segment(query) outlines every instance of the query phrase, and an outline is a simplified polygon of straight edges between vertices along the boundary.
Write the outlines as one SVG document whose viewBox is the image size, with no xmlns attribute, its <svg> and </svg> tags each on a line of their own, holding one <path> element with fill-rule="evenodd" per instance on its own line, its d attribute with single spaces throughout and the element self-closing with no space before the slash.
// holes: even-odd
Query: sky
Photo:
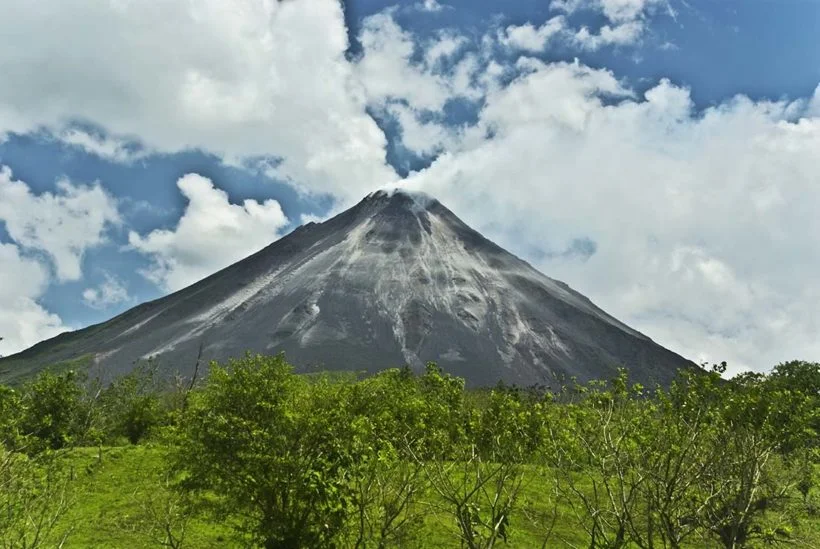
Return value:
<svg viewBox="0 0 820 549">
<path fill-rule="evenodd" d="M 383 186 L 401 186 L 430 193 L 483 234 L 592 299 L 600 307 L 669 348 L 697 362 L 728 361 L 729 372 L 762 371 L 790 359 L 820 360 L 820 214 L 820 0 L 375 0 L 156 0 L 46 1 L 0 0 L 0 355 L 8 355 L 62 332 L 104 321 L 133 306 L 184 287 L 264 247 L 306 221 L 326 219 Z"/>
</svg>

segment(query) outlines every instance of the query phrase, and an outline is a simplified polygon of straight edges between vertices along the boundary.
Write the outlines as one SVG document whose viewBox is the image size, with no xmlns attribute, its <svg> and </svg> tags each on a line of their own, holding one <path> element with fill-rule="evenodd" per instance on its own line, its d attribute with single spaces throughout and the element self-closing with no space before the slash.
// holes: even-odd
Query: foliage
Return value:
<svg viewBox="0 0 820 549">
<path fill-rule="evenodd" d="M 20 421 L 20 429 L 23 434 L 30 437 L 32 441 L 36 441 L 36 449 L 43 447 L 55 450 L 71 445 L 86 432 L 90 419 L 90 408 L 83 398 L 83 390 L 74 371 L 70 370 L 59 374 L 44 372 L 24 388 L 22 398 L 22 413 Z"/>
<path fill-rule="evenodd" d="M 159 392 L 154 381 L 155 371 L 152 363 L 140 365 L 130 373 L 115 380 L 107 387 L 99 392 L 99 404 L 103 424 L 102 429 L 108 439 L 124 437 L 132 444 L 136 444 L 149 435 L 150 431 L 163 423 L 163 411 L 160 405 Z"/>
<path fill-rule="evenodd" d="M 13 452 L 0 448 L 0 549 L 36 549 L 42 547 L 62 547 L 70 532 L 70 528 L 60 522 L 70 505 L 69 479 L 64 471 L 57 467 L 50 455 L 42 456 L 38 459 L 33 459 L 21 453 Z"/>
<path fill-rule="evenodd" d="M 349 474 L 351 493 L 348 526 L 344 534 L 345 546 L 359 548 L 372 547 L 381 548 L 407 545 L 417 540 L 424 512 L 419 505 L 419 499 L 427 487 L 420 464 L 410 458 L 413 449 L 427 448 L 425 440 L 429 433 L 425 419 L 426 405 L 415 379 L 409 371 L 392 369 L 355 384 L 346 396 L 352 432 L 349 442 L 357 459 L 351 464 Z"/>
<path fill-rule="evenodd" d="M 762 375 L 742 375 L 728 385 L 718 406 L 718 417 L 715 423 L 719 450 L 702 484 L 709 497 L 702 509 L 701 525 L 726 548 L 746 547 L 755 539 L 769 543 L 791 540 L 794 523 L 797 519 L 790 501 L 801 474 L 793 459 L 798 452 L 817 440 L 818 433 L 812 428 L 813 418 L 817 414 L 816 400 L 797 387 L 785 388 L 778 382 L 771 383 Z"/>
<path fill-rule="evenodd" d="M 594 383 L 579 390 L 580 398 L 558 408 L 545 445 L 549 469 L 561 498 L 572 510 L 577 523 L 589 536 L 591 548 L 620 548 L 633 544 L 641 548 L 664 547 L 678 548 L 695 536 L 727 548 L 750 547 L 756 540 L 767 543 L 795 541 L 794 532 L 804 511 L 793 503 L 797 489 L 806 494 L 811 488 L 812 471 L 810 447 L 818 440 L 812 425 L 817 412 L 816 401 L 797 387 L 786 390 L 763 375 L 745 375 L 725 383 L 720 377 L 721 366 L 710 373 L 683 372 L 671 389 L 646 396 L 641 386 L 628 387 L 625 371 L 608 385 Z"/>
<path fill-rule="evenodd" d="M 226 512 L 235 512 L 242 516 L 245 534 L 265 548 L 328 547 L 343 526 L 351 493 L 346 480 L 347 469 L 354 460 L 345 443 L 349 426 L 344 414 L 343 386 L 335 386 L 321 380 L 310 382 L 294 375 L 283 357 L 249 356 L 243 360 L 232 360 L 227 367 L 212 365 L 209 379 L 202 391 L 192 400 L 184 418 L 185 429 L 180 429 L 174 463 L 186 476 L 184 486 L 191 490 L 207 490 L 221 495 L 213 503 Z"/>
<path fill-rule="evenodd" d="M 72 373 L 45 373 L 19 389 L 0 388 L 0 547 L 76 546 L 203 547 L 230 545 L 229 531 L 237 546 L 334 548 L 447 547 L 489 548 L 503 543 L 514 547 L 665 548 L 705 547 L 748 548 L 777 544 L 819 545 L 817 475 L 820 470 L 820 364 L 794 361 L 777 365 L 770 374 L 747 374 L 723 380 L 724 364 L 707 371 L 684 371 L 670 387 L 648 389 L 631 383 L 623 370 L 614 379 L 562 388 L 558 394 L 499 385 L 491 390 L 466 390 L 463 381 L 430 364 L 420 376 L 406 368 L 359 379 L 352 376 L 296 375 L 283 357 L 250 356 L 221 365 L 215 363 L 200 384 L 178 381 L 176 390 L 157 379 L 150 363 L 106 384 Z"/>
<path fill-rule="evenodd" d="M 20 393 L 12 388 L 0 385 L 0 442 L 4 448 L 10 450 L 21 447 L 22 443 L 20 429 L 20 424 L 23 407 Z"/>
</svg>

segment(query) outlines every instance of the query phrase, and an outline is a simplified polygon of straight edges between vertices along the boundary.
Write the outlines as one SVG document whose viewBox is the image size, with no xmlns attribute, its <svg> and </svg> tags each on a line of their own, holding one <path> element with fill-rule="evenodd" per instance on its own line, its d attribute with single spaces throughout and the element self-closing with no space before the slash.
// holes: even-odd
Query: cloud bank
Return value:
<svg viewBox="0 0 820 549">
<path fill-rule="evenodd" d="M 524 70 L 513 82 L 489 92 L 476 125 L 465 132 L 456 144 L 426 169 L 409 177 L 405 184 L 436 195 L 474 225 L 513 250 L 564 250 L 574 239 L 589 238 L 596 244 L 595 253 L 583 262 L 546 253 L 531 256 L 546 274 L 565 280 L 614 314 L 671 348 L 697 360 L 728 360 L 733 369 L 765 369 L 784 359 L 818 356 L 816 311 L 820 305 L 820 293 L 813 281 L 820 264 L 820 221 L 810 205 L 820 203 L 820 169 L 815 158 L 820 146 L 820 121 L 811 110 L 814 101 L 753 101 L 741 96 L 704 111 L 695 111 L 688 90 L 664 80 L 640 96 L 617 80 L 613 74 L 576 63 L 546 63 L 522 57 L 517 64 Z"/>
<path fill-rule="evenodd" d="M 341 3 L 335 0 L 301 0 L 292 3 L 275 0 L 203 0 L 195 2 L 158 1 L 40 2 L 9 0 L 3 10 L 16 16 L 0 18 L 0 34 L 11 47 L 0 48 L 0 69 L 4 82 L 0 89 L 0 135 L 9 132 L 24 133 L 44 128 L 73 144 L 116 159 L 129 156 L 122 146 L 64 129 L 73 122 L 94 122 L 119 141 L 138 140 L 148 149 L 163 152 L 200 148 L 223 156 L 229 162 L 240 163 L 246 158 L 274 157 L 272 174 L 311 192 L 328 193 L 352 199 L 396 176 L 385 160 L 385 136 L 365 111 L 364 91 L 344 56 L 348 43 Z"/>
</svg>

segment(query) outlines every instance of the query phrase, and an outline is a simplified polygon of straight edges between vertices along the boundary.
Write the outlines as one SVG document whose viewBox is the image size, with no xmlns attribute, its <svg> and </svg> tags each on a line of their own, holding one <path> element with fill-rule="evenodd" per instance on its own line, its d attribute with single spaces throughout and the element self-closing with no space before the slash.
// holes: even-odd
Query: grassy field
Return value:
<svg viewBox="0 0 820 549">
<path fill-rule="evenodd" d="M 82 448 L 73 450 L 64 457 L 74 479 L 70 509 L 61 519 L 57 532 L 71 531 L 64 547 L 80 549 L 136 549 L 163 546 L 156 540 L 156 532 L 151 526 L 151 515 L 165 511 L 170 492 L 164 490 L 162 482 L 163 462 L 162 448 L 154 446 L 124 446 L 120 447 Z M 452 516 L 444 513 L 433 495 L 429 494 L 419 510 L 424 514 L 424 527 L 419 539 L 404 546 L 418 548 L 436 548 L 459 547 Z M 210 517 L 203 512 L 191 519 L 185 528 L 184 548 L 244 547 L 224 519 Z M 508 542 L 503 547 L 527 549 L 542 546 L 545 527 L 538 527 L 519 510 L 512 517 Z M 554 535 L 545 547 L 586 547 L 590 541 L 578 527 L 569 509 L 559 507 L 559 517 L 555 524 Z M 528 472 L 518 504 L 527 510 L 527 515 L 548 514 L 548 486 L 533 472 Z M 804 525 L 799 535 L 804 540 L 798 547 L 820 548 L 820 520 Z M 689 545 L 693 548 L 708 548 L 704 541 L 698 540 Z"/>
<path fill-rule="evenodd" d="M 160 448 L 146 446 L 125 446 L 121 447 L 83 448 L 74 450 L 65 457 L 73 471 L 76 484 L 70 510 L 62 520 L 63 531 L 67 528 L 72 529 L 65 547 L 83 549 L 160 547 L 150 529 L 145 527 L 145 523 L 150 522 L 149 505 L 161 512 L 167 493 L 158 489 L 162 484 L 163 458 Z M 205 517 L 194 517 L 187 526 L 183 547 L 196 548 L 231 547 L 232 532 L 229 528 Z"/>
</svg>

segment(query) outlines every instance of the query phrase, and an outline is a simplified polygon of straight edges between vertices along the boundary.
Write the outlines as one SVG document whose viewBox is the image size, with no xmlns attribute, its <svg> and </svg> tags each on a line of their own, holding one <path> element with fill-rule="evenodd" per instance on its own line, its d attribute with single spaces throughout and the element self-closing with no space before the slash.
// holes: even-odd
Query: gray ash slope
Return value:
<svg viewBox="0 0 820 549">
<path fill-rule="evenodd" d="M 414 193 L 378 191 L 326 223 L 305 225 L 259 252 L 183 290 L 132 309 L 107 322 L 57 337 L 0 361 L 0 374 L 7 378 L 42 365 L 91 357 L 107 378 L 130 370 L 137 361 L 155 356 L 163 371 L 191 373 L 200 345 L 206 360 L 240 356 L 247 351 L 271 354 L 283 351 L 299 371 L 336 370 L 375 370 L 407 364 L 418 370 L 431 360 L 475 386 L 493 384 L 500 380 L 517 384 L 552 383 L 556 377 L 576 376 L 580 380 L 612 376 L 618 366 L 626 366 L 636 382 L 668 384 L 677 369 L 694 365 L 610 316 L 565 284 L 549 278 L 468 227 L 438 201 Z"/>
</svg>

